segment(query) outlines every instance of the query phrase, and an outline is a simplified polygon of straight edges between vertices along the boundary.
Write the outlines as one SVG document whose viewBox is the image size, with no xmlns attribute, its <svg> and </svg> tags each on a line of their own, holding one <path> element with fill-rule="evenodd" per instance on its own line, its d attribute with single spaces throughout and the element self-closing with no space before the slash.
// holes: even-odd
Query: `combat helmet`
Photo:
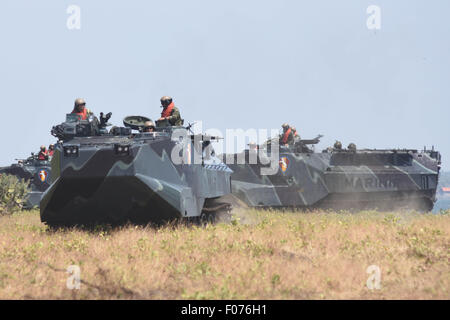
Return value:
<svg viewBox="0 0 450 320">
<path fill-rule="evenodd" d="M 77 98 L 74 103 L 75 108 L 76 107 L 84 105 L 86 105 L 86 103 L 84 99 L 82 98 Z"/>
<path fill-rule="evenodd" d="M 153 121 L 150 120 L 145 122 L 142 130 L 143 132 L 147 132 L 148 129 L 153 129 L 154 131 L 155 127 L 155 123 L 154 125 Z"/>
<path fill-rule="evenodd" d="M 172 99 L 170 96 L 165 96 L 161 97 L 160 101 L 162 106 L 165 107 L 166 107 L 171 104 L 173 100 Z"/>
<path fill-rule="evenodd" d="M 340 141 L 336 141 L 334 145 L 334 149 L 337 150 L 342 150 L 342 143 Z"/>
<path fill-rule="evenodd" d="M 356 151 L 356 145 L 354 143 L 350 143 L 347 148 L 349 151 Z"/>
</svg>

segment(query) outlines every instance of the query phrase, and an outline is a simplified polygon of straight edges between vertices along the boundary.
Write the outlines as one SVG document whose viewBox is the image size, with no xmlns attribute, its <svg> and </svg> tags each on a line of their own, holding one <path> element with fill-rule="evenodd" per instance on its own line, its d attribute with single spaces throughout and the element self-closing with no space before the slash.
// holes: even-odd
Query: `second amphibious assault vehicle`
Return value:
<svg viewBox="0 0 450 320">
<path fill-rule="evenodd" d="M 293 146 L 279 146 L 279 171 L 273 175 L 261 175 L 260 171 L 263 166 L 258 153 L 256 164 L 249 164 L 249 155 L 265 145 L 246 150 L 241 154 L 227 155 L 235 158 L 234 165 L 227 162 L 232 171 L 232 194 L 250 207 L 277 207 L 350 209 L 371 209 L 389 210 L 405 208 L 426 211 L 432 210 L 435 201 L 441 160 L 440 152 L 434 150 L 392 149 L 385 150 L 365 149 L 357 150 L 355 145 L 348 149 L 329 148 L 320 152 L 314 152 L 311 146 L 317 144 L 321 136 L 311 140 L 299 140 Z M 240 165 L 236 161 L 239 156 L 247 160 Z M 266 148 L 270 154 L 270 144 Z"/>
<path fill-rule="evenodd" d="M 15 159 L 19 161 L 6 167 L 0 167 L 0 174 L 7 174 L 16 176 L 17 178 L 25 180 L 29 182 L 30 191 L 26 197 L 26 201 L 23 208 L 30 209 L 39 205 L 43 192 L 49 187 L 51 179 L 51 171 L 50 162 L 47 160 L 39 160 L 37 156 L 33 153 L 26 159 Z"/>
<path fill-rule="evenodd" d="M 100 113 L 100 120 L 93 116 L 86 120 L 80 120 L 76 115 L 68 114 L 65 122 L 52 128 L 52 134 L 60 140 L 55 146 L 55 151 L 52 161 L 52 183 L 43 196 L 40 207 L 41 221 L 51 225 L 87 225 L 97 223 L 120 223 L 128 221 L 139 223 L 166 221 L 175 218 L 184 218 L 203 221 L 213 221 L 216 213 L 230 208 L 228 204 L 220 202 L 220 197 L 229 194 L 231 190 L 230 178 L 231 170 L 216 157 L 209 143 L 218 137 L 190 134 L 190 127 L 157 127 L 154 132 L 132 132 L 142 128 L 147 118 L 139 116 L 132 116 L 124 118 L 124 127 L 113 127 L 109 132 L 106 127 L 111 114 L 104 115 Z M 171 156 L 173 152 L 180 157 L 176 164 Z M 181 154 L 176 148 L 182 144 L 186 147 Z"/>
</svg>

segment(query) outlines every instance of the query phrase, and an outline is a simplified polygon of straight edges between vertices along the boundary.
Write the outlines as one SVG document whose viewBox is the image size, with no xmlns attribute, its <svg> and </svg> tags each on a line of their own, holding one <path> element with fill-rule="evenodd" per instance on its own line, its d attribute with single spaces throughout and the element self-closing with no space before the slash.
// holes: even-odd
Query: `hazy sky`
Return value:
<svg viewBox="0 0 450 320">
<path fill-rule="evenodd" d="M 54 0 L 40 1 L 2 0 L 0 6 L 0 98 L 2 102 L 1 142 L 0 165 L 6 165 L 55 140 L 49 133 L 52 126 L 63 121 L 66 113 L 72 110 L 75 97 L 83 97 L 94 113 L 113 111 L 112 123 L 121 125 L 123 116 L 134 114 L 145 115 L 155 119 L 160 115 L 159 98 L 163 95 L 171 95 L 186 121 L 203 120 L 203 128 L 217 128 L 225 132 L 225 128 L 279 128 L 284 121 L 296 126 L 302 137 L 311 138 L 320 133 L 325 136 L 318 148 L 323 149 L 339 138 L 345 147 L 351 141 L 359 147 L 381 148 L 394 147 L 421 148 L 433 145 L 442 152 L 444 169 L 449 170 L 450 147 L 448 130 L 450 117 L 450 1 L 367 1 L 361 0 L 259 1 L 168 1 Z M 366 25 L 368 5 L 378 5 L 381 10 L 381 30 L 369 30 Z M 66 25 L 69 5 L 78 5 L 81 10 L 81 30 L 69 30 Z"/>
</svg>

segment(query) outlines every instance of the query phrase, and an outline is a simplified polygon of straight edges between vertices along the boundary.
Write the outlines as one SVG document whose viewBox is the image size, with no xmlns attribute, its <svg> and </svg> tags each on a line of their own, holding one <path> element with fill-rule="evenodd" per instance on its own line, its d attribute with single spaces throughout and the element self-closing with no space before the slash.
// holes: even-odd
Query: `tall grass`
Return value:
<svg viewBox="0 0 450 320">
<path fill-rule="evenodd" d="M 381 213 L 365 211 L 357 214 L 321 212 L 303 213 L 249 210 L 240 213 L 229 222 L 204 227 L 176 225 L 169 225 L 158 228 L 131 226 L 117 228 L 99 227 L 92 230 L 72 229 L 53 231 L 40 223 L 38 211 L 24 212 L 0 217 L 0 299 L 221 299 L 449 299 L 450 271 L 449 264 L 450 232 L 450 216 L 412 213 Z M 81 272 L 81 287 L 72 291 L 65 286 L 69 274 L 65 271 L 69 265 L 79 265 Z M 367 267 L 375 265 L 381 269 L 380 289 L 369 289 L 366 284 L 368 278 Z"/>
</svg>

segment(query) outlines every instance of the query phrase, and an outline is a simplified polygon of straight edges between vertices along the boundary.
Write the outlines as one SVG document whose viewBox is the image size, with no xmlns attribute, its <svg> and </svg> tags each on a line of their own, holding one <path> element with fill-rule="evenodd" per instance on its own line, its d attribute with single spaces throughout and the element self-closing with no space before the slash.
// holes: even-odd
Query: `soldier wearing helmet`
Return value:
<svg viewBox="0 0 450 320">
<path fill-rule="evenodd" d="M 280 142 L 279 140 L 280 145 L 286 146 L 290 145 L 294 143 L 294 135 L 292 130 L 288 124 L 286 123 L 282 124 L 283 132 L 280 136 Z"/>
<path fill-rule="evenodd" d="M 146 121 L 144 124 L 144 126 L 142 130 L 144 132 L 154 132 L 155 130 L 155 126 L 153 122 L 154 121 Z"/>
<path fill-rule="evenodd" d="M 163 109 L 162 113 L 161 111 L 161 116 L 157 121 L 157 126 L 159 127 L 172 126 L 181 126 L 184 122 L 181 118 L 179 110 L 174 104 L 171 97 L 167 96 L 163 96 L 160 100 L 161 102 L 161 106 Z"/>
<path fill-rule="evenodd" d="M 42 145 L 40 148 L 40 150 L 38 154 L 38 160 L 43 160 L 41 161 L 48 160 L 48 155 L 45 145 Z"/>
<path fill-rule="evenodd" d="M 349 151 L 352 151 L 356 152 L 357 148 L 356 149 L 356 144 L 352 143 L 350 143 L 347 148 Z"/>
<path fill-rule="evenodd" d="M 342 143 L 339 141 L 337 139 L 333 147 L 334 150 L 342 150 Z"/>
<path fill-rule="evenodd" d="M 73 108 L 72 114 L 77 114 L 80 118 L 82 120 L 87 120 L 90 115 L 94 115 L 93 114 L 90 110 L 85 107 L 87 105 L 86 104 L 85 100 L 81 98 L 77 98 L 75 101 L 74 106 L 74 110 Z"/>
<path fill-rule="evenodd" d="M 54 144 L 50 144 L 48 150 L 47 154 L 48 154 L 49 157 L 52 157 L 54 153 Z"/>
</svg>

